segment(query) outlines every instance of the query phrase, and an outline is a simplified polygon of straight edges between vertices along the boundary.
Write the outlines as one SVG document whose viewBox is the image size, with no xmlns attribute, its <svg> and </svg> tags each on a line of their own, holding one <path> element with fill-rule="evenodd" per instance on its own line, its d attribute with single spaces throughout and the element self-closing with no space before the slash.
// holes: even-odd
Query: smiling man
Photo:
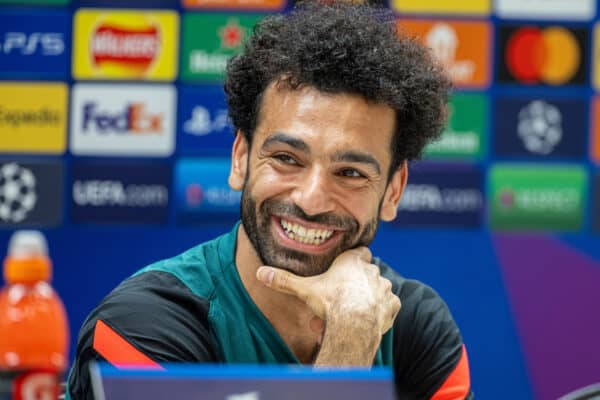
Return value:
<svg viewBox="0 0 600 400">
<path fill-rule="evenodd" d="M 243 53 L 229 61 L 226 85 L 230 116 L 237 130 L 232 152 L 229 186 L 242 192 L 241 221 L 227 234 L 199 245 L 178 256 L 149 265 L 122 283 L 90 314 L 80 333 L 76 359 L 69 377 L 68 394 L 75 399 L 92 398 L 88 370 L 90 360 L 103 359 L 117 366 L 133 364 L 159 368 L 163 361 L 246 363 L 298 363 L 333 366 L 360 366 L 387 365 L 393 367 L 399 399 L 463 399 L 471 397 L 468 362 L 461 336 L 444 302 L 429 286 L 400 276 L 368 251 L 380 220 L 393 221 L 408 177 L 407 161 L 418 158 L 424 146 L 439 135 L 444 123 L 450 83 L 426 50 L 409 38 L 396 34 L 394 17 L 381 9 L 343 3 L 305 3 L 289 15 L 268 17 L 259 24 Z"/>
</svg>

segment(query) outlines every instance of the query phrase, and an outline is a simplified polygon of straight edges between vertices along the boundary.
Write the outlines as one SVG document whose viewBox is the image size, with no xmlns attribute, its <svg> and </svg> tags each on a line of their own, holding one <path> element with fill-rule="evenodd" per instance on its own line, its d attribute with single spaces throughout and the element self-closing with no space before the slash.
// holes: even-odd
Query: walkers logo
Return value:
<svg viewBox="0 0 600 400">
<path fill-rule="evenodd" d="M 131 80 L 135 79 L 167 81 L 175 79 L 177 71 L 176 59 L 178 39 L 178 17 L 174 11 L 132 11 L 105 10 L 101 11 L 81 9 L 75 14 L 74 25 L 75 41 L 74 45 L 73 74 L 76 79 L 110 79 Z"/>
<path fill-rule="evenodd" d="M 14 78 L 15 76 L 26 77 L 32 76 L 36 78 L 55 78 L 59 79 L 67 77 L 69 62 L 69 58 L 67 45 L 70 41 L 70 16 L 68 12 L 59 10 L 43 12 L 36 11 L 22 12 L 18 11 L 6 12 L 0 15 L 0 75 L 5 75 Z"/>
<path fill-rule="evenodd" d="M 492 167 L 489 178 L 490 222 L 492 228 L 514 230 L 551 230 L 568 231 L 577 230 L 582 228 L 585 203 L 585 199 L 587 195 L 587 175 L 584 168 L 577 166 L 549 166 L 504 165 Z"/>
<path fill-rule="evenodd" d="M 591 108 L 592 110 L 592 126 L 593 126 L 591 146 L 591 158 L 596 164 L 600 165 L 600 97 L 595 97 L 592 102 Z"/>
<path fill-rule="evenodd" d="M 177 143 L 178 152 L 182 154 L 195 155 L 201 154 L 214 156 L 215 155 L 229 156 L 234 137 L 234 130 L 228 118 L 224 92 L 222 86 L 213 86 L 203 85 L 202 87 L 192 86 L 184 86 L 180 88 L 178 106 L 179 120 Z"/>
<path fill-rule="evenodd" d="M 420 38 L 424 45 L 432 50 L 434 55 L 447 70 L 455 85 L 459 87 L 486 87 L 490 81 L 490 58 L 488 50 L 491 46 L 491 32 L 490 25 L 486 22 L 464 21 L 418 20 L 401 20 L 398 27 Z"/>
<path fill-rule="evenodd" d="M 185 8 L 196 9 L 230 9 L 234 10 L 245 9 L 250 9 L 274 11 L 281 10 L 285 5 L 285 0 L 183 0 L 183 5 Z"/>
<path fill-rule="evenodd" d="M 176 167 L 176 182 L 177 210 L 178 222 L 185 224 L 204 223 L 210 220 L 239 219 L 241 192 L 233 191 L 227 184 L 231 160 L 224 158 L 222 159 L 205 159 L 201 160 L 183 159 L 179 161 Z"/>
<path fill-rule="evenodd" d="M 60 83 L 28 84 L 20 83 L 0 83 L 0 145 L 0 153 L 29 153 L 62 154 L 66 149 L 67 85 Z"/>
<path fill-rule="evenodd" d="M 433 159 L 453 159 L 476 160 L 482 159 L 485 150 L 487 107 L 487 100 L 484 95 L 472 94 L 459 94 L 452 97 L 449 109 L 450 117 L 448 125 L 439 140 L 427 146 L 424 153 L 426 158 Z"/>
<path fill-rule="evenodd" d="M 74 86 L 72 95 L 71 132 L 71 151 L 77 155 L 124 156 L 170 156 L 174 150 L 175 112 L 175 91 L 172 86 L 160 85 L 78 84 Z"/>
<path fill-rule="evenodd" d="M 262 17 L 253 15 L 197 14 L 184 14 L 182 34 L 183 38 L 182 53 L 182 79 L 186 81 L 223 81 L 227 60 L 241 51 L 243 43 L 251 33 L 254 26 Z"/>
<path fill-rule="evenodd" d="M 529 0 L 525 1 L 521 0 L 496 0 L 495 5 L 496 14 L 503 18 L 540 19 L 571 20 L 590 20 L 594 17 L 596 10 L 596 0 Z"/>
<path fill-rule="evenodd" d="M 154 162 L 150 163 L 114 163 L 78 162 L 73 165 L 71 185 L 71 218 L 74 223 L 133 223 L 166 224 L 168 219 L 169 191 L 171 179 L 171 168 L 167 165 Z"/>
<path fill-rule="evenodd" d="M 567 158 L 580 159 L 585 157 L 586 141 L 586 113 L 587 105 L 585 100 L 576 98 L 558 98 L 554 99 L 526 98 L 506 98 L 498 97 L 494 108 L 496 132 L 495 137 L 495 153 L 500 156 L 509 156 L 526 157 L 534 159 L 559 158 Z"/>
<path fill-rule="evenodd" d="M 572 84 L 584 84 L 586 80 L 587 50 L 587 30 L 583 28 L 573 28 L 558 26 L 547 26 L 541 27 L 529 25 L 530 26 L 501 26 L 499 32 L 498 61 L 498 81 L 505 83 L 540 84 L 554 86 Z"/>
<path fill-rule="evenodd" d="M 389 3 L 395 10 L 404 13 L 442 14 L 454 14 L 477 15 L 489 15 L 491 7 L 491 0 L 462 0 L 458 1 L 438 0 L 393 0 Z"/>
<path fill-rule="evenodd" d="M 33 163 L 11 162 L 0 163 L 0 226 L 13 228 L 23 226 L 48 226 L 60 224 L 62 217 L 63 170 L 62 164 L 55 162 Z"/>
<path fill-rule="evenodd" d="M 600 233 L 600 172 L 597 172 L 594 181 L 594 190 L 592 207 L 593 221 L 592 225 L 595 232 Z"/>
<path fill-rule="evenodd" d="M 399 212 L 396 223 L 403 226 L 439 226 L 476 227 L 481 225 L 481 221 L 483 206 L 483 178 L 480 170 L 467 167 L 428 167 L 422 165 L 412 171 L 410 181 L 407 185 L 398 208 Z"/>
</svg>

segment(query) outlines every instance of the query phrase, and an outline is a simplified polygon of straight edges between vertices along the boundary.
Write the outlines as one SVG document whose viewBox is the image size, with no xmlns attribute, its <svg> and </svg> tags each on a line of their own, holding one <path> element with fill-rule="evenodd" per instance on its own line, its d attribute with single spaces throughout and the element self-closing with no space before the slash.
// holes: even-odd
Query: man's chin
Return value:
<svg viewBox="0 0 600 400">
<path fill-rule="evenodd" d="M 306 255 L 308 254 L 296 254 L 296 252 L 290 253 L 286 251 L 279 251 L 277 256 L 272 258 L 273 264 L 269 264 L 269 265 L 286 270 L 298 276 L 309 277 L 319 275 L 327 271 L 333 260 L 331 256 L 325 257 Z"/>
</svg>

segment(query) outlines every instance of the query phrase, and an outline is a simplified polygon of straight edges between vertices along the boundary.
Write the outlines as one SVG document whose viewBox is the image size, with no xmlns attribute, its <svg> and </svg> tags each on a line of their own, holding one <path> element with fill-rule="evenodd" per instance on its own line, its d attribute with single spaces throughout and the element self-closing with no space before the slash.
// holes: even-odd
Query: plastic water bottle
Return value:
<svg viewBox="0 0 600 400">
<path fill-rule="evenodd" d="M 67 368 L 69 335 L 68 326 L 64 305 L 50 284 L 52 267 L 48 254 L 46 240 L 40 231 L 16 231 L 9 242 L 8 254 L 4 261 L 4 278 L 6 285 L 0 292 L 0 400 L 54 400 L 58 397 L 63 374 Z"/>
</svg>

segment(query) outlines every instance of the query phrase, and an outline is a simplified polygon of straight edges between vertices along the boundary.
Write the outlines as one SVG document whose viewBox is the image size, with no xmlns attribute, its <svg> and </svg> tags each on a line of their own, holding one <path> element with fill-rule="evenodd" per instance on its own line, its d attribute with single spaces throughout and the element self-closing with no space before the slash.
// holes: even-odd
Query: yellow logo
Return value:
<svg viewBox="0 0 600 400">
<path fill-rule="evenodd" d="M 111 10 L 101 11 L 82 9 L 76 13 L 74 24 L 73 75 L 75 79 L 151 80 L 162 81 L 170 81 L 175 79 L 177 71 L 178 17 L 174 11 L 149 11 Z"/>
<path fill-rule="evenodd" d="M 594 84 L 597 90 L 600 90 L 600 23 L 597 23 L 594 30 L 594 47 L 593 58 L 594 56 L 593 65 L 593 78 Z"/>
<path fill-rule="evenodd" d="M 7 153 L 26 153 L 59 154 L 64 153 L 66 146 L 66 133 L 67 103 L 68 89 L 66 84 L 58 83 L 32 84 L 18 83 L 0 84 L 0 152 Z"/>
<path fill-rule="evenodd" d="M 394 9 L 400 12 L 407 13 L 445 14 L 482 15 L 489 15 L 491 7 L 491 0 L 409 0 L 392 0 L 391 4 Z"/>
</svg>

